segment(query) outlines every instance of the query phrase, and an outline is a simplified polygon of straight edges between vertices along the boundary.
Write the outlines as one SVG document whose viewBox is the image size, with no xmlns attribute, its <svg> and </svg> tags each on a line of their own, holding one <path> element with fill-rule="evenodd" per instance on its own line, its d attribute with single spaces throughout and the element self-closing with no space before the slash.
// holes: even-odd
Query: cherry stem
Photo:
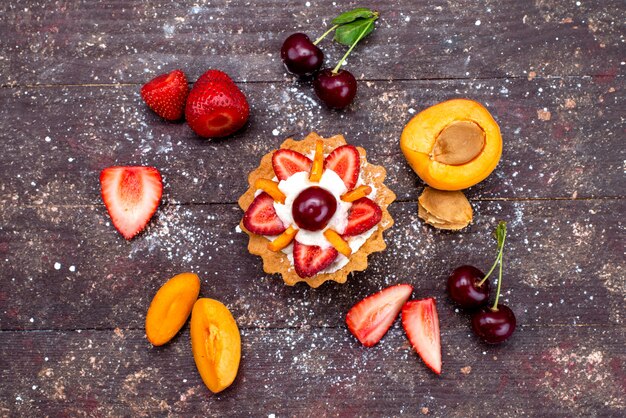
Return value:
<svg viewBox="0 0 626 418">
<path fill-rule="evenodd" d="M 478 287 L 482 286 L 489 277 L 493 272 L 498 264 L 502 262 L 503 252 L 504 245 L 506 237 L 506 225 L 504 222 L 500 222 L 497 228 L 496 233 L 497 238 L 498 242 L 498 250 L 497 256 L 492 266 L 488 272 L 485 276 L 477 285 Z"/>
<path fill-rule="evenodd" d="M 500 298 L 500 292 L 502 280 L 503 264 L 503 257 L 501 253 L 500 258 L 499 271 L 498 280 L 498 284 L 497 288 L 495 301 L 493 307 L 490 309 L 493 311 L 497 311 L 499 296 Z"/>
<path fill-rule="evenodd" d="M 336 29 L 339 25 L 334 25 L 316 40 L 313 43 L 313 45 L 317 45 L 320 42 L 331 32 Z"/>
<path fill-rule="evenodd" d="M 347 58 L 353 49 L 364 36 L 369 29 L 374 23 L 375 20 L 371 20 L 364 28 L 358 37 L 338 63 L 334 69 L 332 71 L 333 74 L 337 74 L 340 68 L 343 63 Z"/>
</svg>

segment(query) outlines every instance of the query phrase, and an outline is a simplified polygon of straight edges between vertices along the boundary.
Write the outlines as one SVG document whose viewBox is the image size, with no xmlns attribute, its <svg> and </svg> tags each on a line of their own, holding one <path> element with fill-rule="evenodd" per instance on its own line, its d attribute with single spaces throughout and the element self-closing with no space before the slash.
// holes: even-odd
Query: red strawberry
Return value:
<svg viewBox="0 0 626 418">
<path fill-rule="evenodd" d="M 130 239 L 143 230 L 157 209 L 162 195 L 162 181 L 160 173 L 156 168 L 139 166 L 129 167 L 108 167 L 101 171 L 100 178 L 102 198 L 115 227 L 126 239 Z"/>
<path fill-rule="evenodd" d="M 181 119 L 184 111 L 185 105 L 189 90 L 185 74 L 180 70 L 175 70 L 170 73 L 160 75 L 150 81 L 141 88 L 141 95 L 146 104 L 156 113 L 164 119 L 173 121 Z"/>
<path fill-rule="evenodd" d="M 249 113 L 249 106 L 245 96 L 226 74 L 216 70 L 210 70 L 201 76 L 190 92 L 186 103 L 185 114 L 189 126 L 199 135 L 207 138 L 224 137 L 232 134 L 244 126 L 248 119 Z"/>
<path fill-rule="evenodd" d="M 348 224 L 342 236 L 354 236 L 365 232 L 372 228 L 379 223 L 382 217 L 382 211 L 378 204 L 366 197 L 363 197 L 353 202 L 348 215 Z"/>
<path fill-rule="evenodd" d="M 293 253 L 295 270 L 298 275 L 303 278 L 312 277 L 320 271 L 326 268 L 336 259 L 338 252 L 335 248 L 331 247 L 323 249 L 318 246 L 310 246 L 302 244 L 297 241 L 294 241 Z"/>
<path fill-rule="evenodd" d="M 309 158 L 298 152 L 287 149 L 280 149 L 273 153 L 272 160 L 273 168 L 276 175 L 279 180 L 285 180 L 295 173 L 303 171 L 309 172 L 313 163 Z"/>
<path fill-rule="evenodd" d="M 337 148 L 326 157 L 324 164 L 325 168 L 335 171 L 342 179 L 348 190 L 352 190 L 355 186 L 358 180 L 360 169 L 360 156 L 357 148 L 351 145 L 344 145 Z"/>
<path fill-rule="evenodd" d="M 409 298 L 413 290 L 412 286 L 408 284 L 399 284 L 387 288 L 367 297 L 359 302 L 350 309 L 346 316 L 346 322 L 349 330 L 363 345 L 370 347 L 378 343 L 393 324 L 405 303 Z"/>
<path fill-rule="evenodd" d="M 224 72 L 219 70 L 212 69 L 207 71 L 199 77 L 194 86 L 205 83 L 220 82 L 224 82 L 234 84 L 231 78 Z"/>
<path fill-rule="evenodd" d="M 434 298 L 429 298 L 425 299 L 408 301 L 402 308 L 402 323 L 409 340 L 411 344 L 427 366 L 436 373 L 440 374 L 442 365 L 439 322 L 436 307 L 436 303 Z"/>
<path fill-rule="evenodd" d="M 261 235 L 278 235 L 284 232 L 286 228 L 278 216 L 273 206 L 274 200 L 269 194 L 262 192 L 253 201 L 244 214 L 243 221 L 244 227 L 250 232 Z"/>
</svg>

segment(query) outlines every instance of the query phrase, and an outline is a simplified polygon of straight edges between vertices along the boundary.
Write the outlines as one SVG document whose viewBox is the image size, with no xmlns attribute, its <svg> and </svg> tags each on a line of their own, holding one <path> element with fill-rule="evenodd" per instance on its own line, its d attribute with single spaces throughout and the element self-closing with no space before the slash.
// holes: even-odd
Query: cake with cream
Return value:
<svg viewBox="0 0 626 418">
<path fill-rule="evenodd" d="M 344 283 L 350 272 L 364 270 L 367 266 L 367 257 L 370 253 L 386 249 L 382 233 L 393 225 L 393 221 L 386 208 L 395 198 L 395 194 L 383 184 L 386 173 L 384 168 L 367 163 L 364 149 L 348 145 L 341 134 L 325 139 L 312 132 L 302 141 L 286 140 L 279 149 L 264 156 L 259 167 L 249 175 L 249 190 L 240 198 L 239 205 L 245 212 L 240 227 L 250 236 L 248 248 L 251 253 L 262 256 L 266 273 L 280 273 L 288 286 L 304 281 L 314 288 L 329 280 Z"/>
</svg>

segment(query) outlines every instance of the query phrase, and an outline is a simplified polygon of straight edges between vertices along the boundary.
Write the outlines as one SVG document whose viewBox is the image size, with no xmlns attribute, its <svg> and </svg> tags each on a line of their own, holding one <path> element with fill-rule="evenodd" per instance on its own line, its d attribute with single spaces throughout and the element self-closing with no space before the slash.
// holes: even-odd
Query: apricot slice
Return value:
<svg viewBox="0 0 626 418">
<path fill-rule="evenodd" d="M 456 230 L 462 229 L 471 223 L 473 215 L 473 211 L 471 206 L 464 194 L 460 191 L 442 191 L 426 187 L 418 200 L 418 216 L 427 223 L 439 229 Z"/>
<path fill-rule="evenodd" d="M 278 188 L 278 183 L 271 180 L 263 179 L 258 179 L 255 183 L 255 187 L 264 191 L 267 193 L 277 202 L 284 204 L 286 197 L 284 193 Z"/>
<path fill-rule="evenodd" d="M 154 297 L 147 312 L 145 324 L 145 329 L 147 338 L 154 346 L 160 346 L 171 340 L 183 326 L 191 313 L 194 303 L 198 297 L 200 288 L 200 279 L 195 273 L 181 273 L 168 280 L 157 292 Z"/>
<path fill-rule="evenodd" d="M 323 141 L 318 139 L 316 142 L 315 154 L 310 174 L 309 180 L 312 182 L 319 182 L 322 176 L 324 168 L 323 142 Z"/>
<path fill-rule="evenodd" d="M 372 188 L 370 186 L 362 185 L 348 192 L 341 196 L 342 201 L 349 202 L 353 202 L 359 199 L 368 195 L 372 192 Z"/>
<path fill-rule="evenodd" d="M 455 99 L 440 103 L 424 110 L 412 118 L 403 130 L 400 142 L 401 150 L 412 168 L 424 182 L 435 189 L 444 190 L 461 190 L 476 184 L 486 178 L 496 167 L 500 159 L 502 151 L 502 140 L 499 127 L 487 109 L 477 102 L 466 99 Z"/>
<path fill-rule="evenodd" d="M 207 298 L 199 298 L 194 305 L 191 318 L 191 342 L 194 359 L 198 370 L 205 385 L 214 393 L 220 392 L 231 385 L 237 374 L 241 356 L 241 339 L 239 330 L 236 322 L 228 308 L 219 301 Z"/>
<path fill-rule="evenodd" d="M 284 232 L 268 244 L 268 249 L 275 252 L 280 251 L 289 245 L 293 240 L 299 229 L 294 228 L 293 226 L 289 226 Z"/>
<path fill-rule="evenodd" d="M 352 252 L 351 248 L 347 242 L 334 230 L 329 229 L 324 232 L 323 235 L 336 250 L 348 258 Z"/>
</svg>

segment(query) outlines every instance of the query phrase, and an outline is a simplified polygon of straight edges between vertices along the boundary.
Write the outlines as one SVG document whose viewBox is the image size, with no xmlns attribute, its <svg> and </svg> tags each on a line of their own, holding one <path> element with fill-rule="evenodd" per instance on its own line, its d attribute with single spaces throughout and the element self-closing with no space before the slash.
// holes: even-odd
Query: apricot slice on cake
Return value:
<svg viewBox="0 0 626 418">
<path fill-rule="evenodd" d="M 191 312 L 195 302 L 198 297 L 200 288 L 200 281 L 198 275 L 191 273 L 181 273 L 168 280 L 156 293 L 151 303 L 146 316 L 145 329 L 147 338 L 153 345 L 158 346 L 165 344 L 175 336 L 185 323 Z"/>
<path fill-rule="evenodd" d="M 412 168 L 426 184 L 434 188 L 442 190 L 461 190 L 474 185 L 485 179 L 496 167 L 500 159 L 502 151 L 502 140 L 499 126 L 487 109 L 477 102 L 466 99 L 454 99 L 429 107 L 412 118 L 402 132 L 400 143 L 402 151 Z"/>
<path fill-rule="evenodd" d="M 237 374 L 241 356 L 241 342 L 240 333 L 236 322 L 228 308 L 217 300 L 206 298 L 199 298 L 194 305 L 191 320 L 191 342 L 194 359 L 198 370 L 205 385 L 214 393 L 220 392 L 231 385 Z"/>
</svg>

